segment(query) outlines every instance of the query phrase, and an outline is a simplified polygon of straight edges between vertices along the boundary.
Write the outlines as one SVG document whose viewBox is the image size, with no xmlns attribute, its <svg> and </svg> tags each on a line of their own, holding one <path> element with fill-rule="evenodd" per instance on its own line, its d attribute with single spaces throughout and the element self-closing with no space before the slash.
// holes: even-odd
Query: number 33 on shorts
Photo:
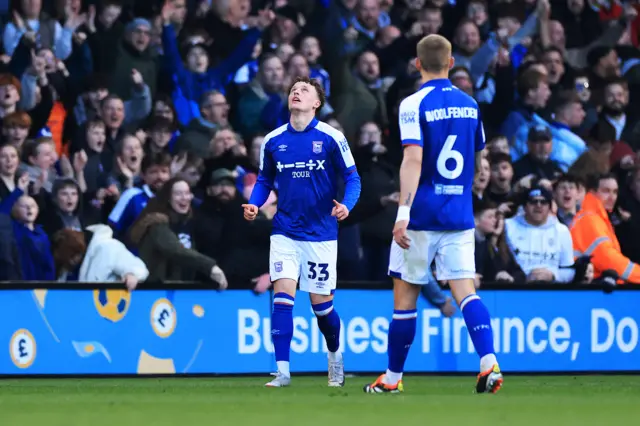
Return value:
<svg viewBox="0 0 640 426">
<path fill-rule="evenodd" d="M 271 235 L 270 270 L 271 281 L 287 278 L 299 282 L 299 289 L 306 292 L 324 295 L 329 295 L 336 287 L 337 241 L 296 241 L 282 235 Z"/>
</svg>

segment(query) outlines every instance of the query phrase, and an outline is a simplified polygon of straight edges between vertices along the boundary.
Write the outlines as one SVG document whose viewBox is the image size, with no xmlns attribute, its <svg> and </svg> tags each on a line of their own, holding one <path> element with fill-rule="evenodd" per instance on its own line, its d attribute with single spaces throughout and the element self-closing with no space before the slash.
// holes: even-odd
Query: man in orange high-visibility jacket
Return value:
<svg viewBox="0 0 640 426">
<path fill-rule="evenodd" d="M 591 262 L 594 266 L 594 275 L 597 279 L 605 270 L 615 270 L 622 281 L 640 284 L 640 265 L 633 262 L 623 255 L 612 224 L 607 213 L 612 211 L 616 202 L 618 194 L 618 185 L 614 175 L 607 174 L 596 177 L 589 183 L 588 192 L 579 211 L 573 221 L 570 228 L 573 241 L 574 257 L 592 256 Z"/>
</svg>

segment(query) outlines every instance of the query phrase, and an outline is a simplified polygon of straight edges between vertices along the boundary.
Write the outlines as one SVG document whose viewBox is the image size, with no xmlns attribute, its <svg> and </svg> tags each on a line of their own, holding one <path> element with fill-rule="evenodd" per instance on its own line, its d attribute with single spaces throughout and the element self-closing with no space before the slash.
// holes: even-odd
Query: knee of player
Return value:
<svg viewBox="0 0 640 426">
<path fill-rule="evenodd" d="M 313 311 L 316 316 L 321 317 L 329 315 L 334 309 L 333 300 L 333 295 L 326 295 L 310 294 L 310 297 Z"/>
<path fill-rule="evenodd" d="M 394 310 L 411 310 L 416 309 L 418 296 L 420 292 L 421 286 L 409 283 L 399 279 L 394 279 Z"/>
<path fill-rule="evenodd" d="M 465 278 L 463 279 L 447 280 L 453 297 L 456 301 L 459 307 L 462 302 L 470 296 L 476 294 L 476 290 L 474 280 Z"/>
</svg>

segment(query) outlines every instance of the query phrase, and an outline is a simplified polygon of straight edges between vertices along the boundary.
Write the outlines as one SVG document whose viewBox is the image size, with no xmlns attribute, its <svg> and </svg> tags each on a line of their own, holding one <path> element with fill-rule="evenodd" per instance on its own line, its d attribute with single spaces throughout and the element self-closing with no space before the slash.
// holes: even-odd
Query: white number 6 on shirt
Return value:
<svg viewBox="0 0 640 426">
<path fill-rule="evenodd" d="M 437 172 L 443 177 L 447 179 L 456 179 L 461 175 L 464 165 L 464 160 L 463 156 L 460 152 L 453 149 L 457 136 L 455 135 L 449 135 L 445 141 L 444 145 L 437 159 Z M 453 170 L 448 170 L 446 166 L 446 161 L 452 158 L 455 162 L 455 166 Z"/>
</svg>

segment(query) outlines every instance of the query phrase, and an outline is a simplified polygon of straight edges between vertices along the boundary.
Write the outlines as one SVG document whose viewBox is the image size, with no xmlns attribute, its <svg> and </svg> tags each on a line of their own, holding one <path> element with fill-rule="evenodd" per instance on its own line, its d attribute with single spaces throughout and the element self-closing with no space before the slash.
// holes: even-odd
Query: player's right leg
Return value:
<svg viewBox="0 0 640 426">
<path fill-rule="evenodd" d="M 477 378 L 476 389 L 477 393 L 496 393 L 502 385 L 503 379 L 495 354 L 490 314 L 481 299 L 476 293 L 474 282 L 475 272 L 474 253 L 475 247 L 474 230 L 456 232 L 448 232 L 443 234 L 436 258 L 437 275 L 439 280 L 448 282 L 453 296 L 459 306 L 464 318 L 466 326 L 474 346 L 480 358 L 480 372 Z"/>
<path fill-rule="evenodd" d="M 273 309 L 271 321 L 271 332 L 277 367 L 277 372 L 275 378 L 266 384 L 267 387 L 284 387 L 290 384 L 291 378 L 289 362 L 290 358 L 290 348 L 293 332 L 293 311 L 298 277 L 300 273 L 299 254 L 293 241 L 281 235 L 273 235 L 271 239 L 270 256 L 270 275 L 274 285 Z"/>
</svg>

